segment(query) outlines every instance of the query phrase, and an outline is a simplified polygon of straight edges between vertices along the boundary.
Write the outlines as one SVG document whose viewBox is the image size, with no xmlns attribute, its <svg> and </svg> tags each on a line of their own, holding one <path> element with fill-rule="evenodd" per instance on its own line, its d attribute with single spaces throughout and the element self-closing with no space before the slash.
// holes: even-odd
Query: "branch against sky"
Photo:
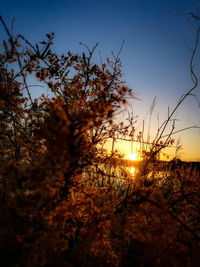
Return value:
<svg viewBox="0 0 200 267">
<path fill-rule="evenodd" d="M 168 114 L 167 118 L 158 128 L 157 133 L 153 141 L 153 144 L 151 148 L 151 154 L 152 152 L 154 157 L 161 150 L 170 144 L 171 140 L 171 136 L 172 136 L 180 132 L 182 132 L 191 129 L 195 129 L 200 128 L 199 126 L 195 125 L 186 127 L 182 129 L 175 130 L 176 119 L 174 117 L 177 111 L 186 99 L 191 96 L 197 98 L 199 104 L 198 96 L 194 93 L 197 88 L 198 90 L 199 80 L 199 73 L 197 73 L 197 69 L 195 67 L 195 62 L 197 59 L 197 55 L 199 47 L 200 27 L 200 26 L 196 26 L 198 27 L 193 27 L 193 29 L 195 33 L 195 40 L 194 44 L 192 48 L 190 48 L 191 52 L 191 56 L 189 66 L 190 75 L 191 79 L 193 85 L 192 86 L 186 93 L 181 96 L 178 102 L 174 108 L 170 112 L 168 107 Z M 190 13 L 183 14 L 189 16 L 189 18 L 193 17 L 192 18 L 199 21 L 200 17 L 189 12 Z M 170 132 L 166 133 L 167 129 Z"/>
</svg>

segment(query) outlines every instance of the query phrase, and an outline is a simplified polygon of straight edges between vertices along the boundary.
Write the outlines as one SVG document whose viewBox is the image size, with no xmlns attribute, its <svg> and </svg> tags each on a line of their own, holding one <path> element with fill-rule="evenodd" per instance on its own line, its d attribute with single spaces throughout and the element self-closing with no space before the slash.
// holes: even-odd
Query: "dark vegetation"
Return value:
<svg viewBox="0 0 200 267">
<path fill-rule="evenodd" d="M 121 66 L 118 54 L 100 65 L 94 64 L 92 58 L 95 48 L 91 50 L 85 46 L 86 53 L 75 55 L 69 52 L 59 56 L 51 50 L 54 34 L 47 35 L 46 41 L 33 45 L 21 35 L 13 36 L 1 17 L 1 22 L 9 38 L 3 42 L 3 48 L 0 55 L 0 262 L 1 266 L 199 266 L 200 258 L 200 179 L 199 172 L 196 168 L 174 161 L 172 165 L 159 163 L 157 156 L 160 150 L 171 143 L 174 129 L 173 112 L 158 130 L 157 136 L 149 150 L 143 152 L 144 159 L 134 177 L 123 166 L 119 166 L 117 176 L 113 169 L 121 157 L 113 148 L 112 153 L 108 155 L 104 148 L 105 141 L 111 138 L 115 142 L 118 138 L 142 140 L 142 134 L 134 133 L 133 118 L 129 116 L 128 124 L 116 122 L 116 116 L 133 95 L 121 80 Z M 32 99 L 29 81 L 33 76 L 50 89 L 54 96 L 50 98 L 43 96 L 37 99 Z M 191 94 L 198 83 L 192 64 L 196 51 L 194 47 L 191 62 L 191 71 L 194 87 L 186 95 Z M 166 126 L 172 122 L 172 129 L 166 137 L 165 131 Z M 198 44 L 199 28 L 197 33 L 196 48 Z M 179 107 L 185 96 L 180 99 Z M 157 175 L 162 170 L 162 177 Z"/>
</svg>

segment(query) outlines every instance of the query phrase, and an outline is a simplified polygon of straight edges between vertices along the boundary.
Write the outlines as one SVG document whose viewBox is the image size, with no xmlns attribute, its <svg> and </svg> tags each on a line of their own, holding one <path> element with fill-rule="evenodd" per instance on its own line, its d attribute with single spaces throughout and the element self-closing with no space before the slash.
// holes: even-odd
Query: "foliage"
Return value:
<svg viewBox="0 0 200 267">
<path fill-rule="evenodd" d="M 2 266 L 143 266 L 147 264 L 151 266 L 197 266 L 199 262 L 200 242 L 199 214 L 200 196 L 199 171 L 192 167 L 178 164 L 162 165 L 155 159 L 147 157 L 151 172 L 137 172 L 134 178 L 124 167 L 116 168 L 121 156 L 113 150 L 110 156 L 104 151 L 104 143 L 110 138 L 132 138 L 134 133 L 133 118 L 129 117 L 128 124 L 116 123 L 115 116 L 127 102 L 127 97 L 134 97 L 130 91 L 121 80 L 121 66 L 118 54 L 104 64 L 99 65 L 92 63 L 95 47 L 91 50 L 85 46 L 88 54 L 74 55 L 70 52 L 59 56 L 51 50 L 54 34 L 46 35 L 48 39 L 34 46 L 21 35 L 12 36 L 1 17 L 1 21 L 8 35 L 8 40 L 3 42 L 3 49 L 0 55 L 0 156 L 1 160 L 0 171 L 0 259 Z M 29 81 L 33 76 L 50 89 L 54 96 L 50 99 L 44 96 L 32 100 Z M 163 171 L 162 179 L 157 176 L 159 169 Z M 164 178 L 164 169 L 168 170 Z"/>
</svg>

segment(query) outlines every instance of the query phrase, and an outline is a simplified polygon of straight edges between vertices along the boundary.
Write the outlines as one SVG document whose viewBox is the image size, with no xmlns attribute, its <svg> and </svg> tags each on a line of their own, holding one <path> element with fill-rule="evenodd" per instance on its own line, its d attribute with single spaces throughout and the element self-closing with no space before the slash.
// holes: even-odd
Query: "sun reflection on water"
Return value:
<svg viewBox="0 0 200 267">
<path fill-rule="evenodd" d="M 131 167 L 130 171 L 133 176 L 134 176 L 135 170 L 135 168 L 133 167 Z"/>
</svg>

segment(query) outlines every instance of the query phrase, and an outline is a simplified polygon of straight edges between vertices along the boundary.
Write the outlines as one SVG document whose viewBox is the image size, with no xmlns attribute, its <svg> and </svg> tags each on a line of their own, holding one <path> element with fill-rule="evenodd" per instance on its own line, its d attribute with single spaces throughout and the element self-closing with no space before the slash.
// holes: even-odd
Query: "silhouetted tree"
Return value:
<svg viewBox="0 0 200 267">
<path fill-rule="evenodd" d="M 169 116 L 159 131 L 155 144 L 147 156 L 147 161 L 151 167 L 147 173 L 139 172 L 134 177 L 121 165 L 114 173 L 113 168 L 118 162 L 119 154 L 113 150 L 109 156 L 103 147 L 107 139 L 132 139 L 134 134 L 133 117 L 128 117 L 128 124 L 116 122 L 116 116 L 121 110 L 121 106 L 127 104 L 127 97 L 134 97 L 130 91 L 121 80 L 121 64 L 118 55 L 98 65 L 91 61 L 96 47 L 90 49 L 84 45 L 87 53 L 74 55 L 69 52 L 60 56 L 51 50 L 54 34 L 47 35 L 46 40 L 34 46 L 21 35 L 12 36 L 1 17 L 1 21 L 8 36 L 8 40 L 3 42 L 3 49 L 0 55 L 0 181 L 0 260 L 2 266 L 127 266 L 133 265 L 142 266 L 172 265 L 177 266 L 190 265 L 197 266 L 199 262 L 200 239 L 199 218 L 200 194 L 199 173 L 192 169 L 178 166 L 168 171 L 168 177 L 157 177 L 159 168 L 152 164 L 152 157 L 170 141 L 173 130 L 160 147 L 156 146 L 164 135 L 165 123 L 170 123 L 173 113 Z M 32 99 L 29 81 L 29 77 L 34 77 L 47 86 L 54 95 L 50 98 L 43 96 L 37 99 Z M 182 103 L 182 98 L 177 106 Z M 163 171 L 166 166 L 161 166 Z M 149 176 L 150 170 L 153 175 Z"/>
</svg>

